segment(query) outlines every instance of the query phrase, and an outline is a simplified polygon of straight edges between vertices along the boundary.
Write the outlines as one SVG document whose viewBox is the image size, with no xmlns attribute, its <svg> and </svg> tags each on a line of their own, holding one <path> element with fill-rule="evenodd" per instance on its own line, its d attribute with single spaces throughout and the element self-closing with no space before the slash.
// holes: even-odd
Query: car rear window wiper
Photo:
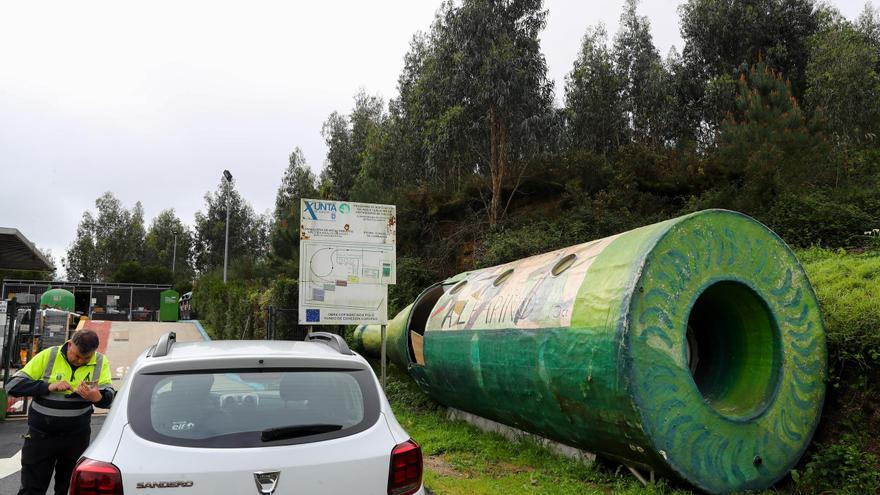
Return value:
<svg viewBox="0 0 880 495">
<path fill-rule="evenodd" d="M 296 425 L 277 427 L 266 429 L 261 432 L 261 441 L 267 442 L 311 435 L 341 430 L 344 425 L 332 424 L 308 424 L 306 425 Z"/>
</svg>

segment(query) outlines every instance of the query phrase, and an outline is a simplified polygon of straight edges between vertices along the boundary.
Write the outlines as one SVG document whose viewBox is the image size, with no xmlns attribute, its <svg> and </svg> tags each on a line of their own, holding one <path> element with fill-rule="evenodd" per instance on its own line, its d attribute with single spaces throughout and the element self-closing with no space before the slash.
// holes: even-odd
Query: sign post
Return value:
<svg viewBox="0 0 880 495">
<path fill-rule="evenodd" d="M 386 351 L 386 325 L 382 324 L 381 327 L 381 377 L 382 387 L 384 391 L 386 387 L 386 362 L 387 358 Z"/>
<path fill-rule="evenodd" d="M 300 207 L 300 266 L 299 289 L 299 323 L 305 325 L 382 324 L 382 359 L 381 368 L 383 388 L 385 383 L 387 304 L 388 285 L 396 284 L 396 207 L 392 205 L 302 199 Z"/>
</svg>

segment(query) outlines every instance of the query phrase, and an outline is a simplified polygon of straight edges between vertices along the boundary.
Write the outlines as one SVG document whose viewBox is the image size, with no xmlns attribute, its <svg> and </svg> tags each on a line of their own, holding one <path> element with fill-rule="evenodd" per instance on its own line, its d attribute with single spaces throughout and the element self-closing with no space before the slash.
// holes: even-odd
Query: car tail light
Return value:
<svg viewBox="0 0 880 495">
<path fill-rule="evenodd" d="M 420 446 L 411 439 L 405 442 L 397 445 L 392 451 L 387 495 L 409 495 L 415 493 L 421 487 L 422 475 L 422 455 Z"/>
<path fill-rule="evenodd" d="M 112 464 L 89 459 L 84 457 L 80 459 L 74 470 L 71 481 L 69 495 L 122 495 L 123 493 L 121 473 L 117 467 Z"/>
</svg>

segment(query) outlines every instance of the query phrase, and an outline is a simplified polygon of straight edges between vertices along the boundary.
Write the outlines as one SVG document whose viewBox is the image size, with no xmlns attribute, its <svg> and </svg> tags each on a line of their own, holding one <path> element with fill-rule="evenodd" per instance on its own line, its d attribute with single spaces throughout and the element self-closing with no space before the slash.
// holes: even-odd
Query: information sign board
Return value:
<svg viewBox="0 0 880 495">
<path fill-rule="evenodd" d="M 392 205 L 386 205 L 301 199 L 300 247 L 299 322 L 308 325 L 376 323 L 383 324 L 387 322 L 387 285 L 396 283 L 396 208 Z"/>
</svg>

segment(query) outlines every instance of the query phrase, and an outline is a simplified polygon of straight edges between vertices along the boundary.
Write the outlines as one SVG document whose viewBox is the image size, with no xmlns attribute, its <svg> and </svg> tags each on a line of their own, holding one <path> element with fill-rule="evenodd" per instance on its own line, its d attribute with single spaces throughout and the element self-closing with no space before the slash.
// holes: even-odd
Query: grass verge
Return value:
<svg viewBox="0 0 880 495">
<path fill-rule="evenodd" d="M 504 494 L 588 495 L 601 494 L 642 495 L 655 494 L 684 495 L 692 492 L 670 488 L 664 481 L 644 487 L 624 468 L 598 462 L 589 465 L 561 456 L 534 442 L 527 440 L 512 442 L 497 434 L 484 432 L 465 422 L 449 420 L 444 407 L 435 403 L 422 393 L 409 377 L 392 365 L 388 369 L 386 393 L 398 420 L 404 428 L 422 447 L 425 463 L 425 485 L 437 495 Z"/>
</svg>

